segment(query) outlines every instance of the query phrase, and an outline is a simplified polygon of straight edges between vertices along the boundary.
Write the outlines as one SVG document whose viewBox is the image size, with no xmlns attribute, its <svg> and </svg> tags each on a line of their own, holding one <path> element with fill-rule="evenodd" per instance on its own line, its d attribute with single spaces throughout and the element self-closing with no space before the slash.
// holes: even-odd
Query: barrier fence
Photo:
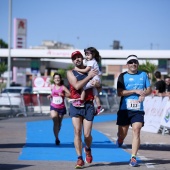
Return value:
<svg viewBox="0 0 170 170">
<path fill-rule="evenodd" d="M 9 95 L 4 96 L 0 96 L 1 99 L 0 104 L 0 115 L 3 115 L 8 117 L 23 116 L 33 115 L 40 114 L 49 114 L 50 112 L 50 100 L 46 97 L 50 94 L 46 93 L 38 93 L 34 94 L 27 94 L 11 96 Z M 115 95 L 101 95 L 99 96 L 100 98 L 102 107 L 107 111 L 108 110 L 112 112 L 117 110 L 119 103 L 119 97 L 118 97 Z M 70 102 L 69 104 L 68 99 L 65 99 L 65 101 L 67 112 L 67 114 L 70 106 Z M 95 101 L 94 104 L 96 107 Z"/>
<path fill-rule="evenodd" d="M 164 136 L 165 132 L 165 129 L 167 129 L 169 134 L 170 124 L 170 98 L 168 97 L 160 97 L 156 96 L 152 97 L 153 96 L 147 96 L 144 101 L 144 105 L 145 115 L 144 120 L 145 118 L 145 124 L 143 128 L 141 129 L 144 131 L 155 133 L 158 133 L 160 130 Z"/>
<path fill-rule="evenodd" d="M 46 114 L 46 115 L 50 113 L 50 100 L 46 97 L 50 94 L 44 94 L 46 93 L 41 94 L 37 93 L 38 94 L 29 94 L 10 96 L 9 94 L 5 95 L 0 94 L 0 115 L 2 115 L 7 117 L 24 116 L 42 114 L 40 115 Z M 144 101 L 145 119 L 145 124 L 142 130 L 148 132 L 157 133 L 161 130 L 163 135 L 164 133 L 165 135 L 165 129 L 170 129 L 170 99 L 169 97 L 165 97 L 147 96 Z M 120 98 L 115 95 L 100 95 L 101 104 L 105 111 L 109 111 L 115 113 L 117 112 L 119 106 Z M 65 101 L 67 111 L 67 115 L 69 108 L 70 104 L 66 98 Z M 96 106 L 95 101 L 94 104 Z"/>
</svg>

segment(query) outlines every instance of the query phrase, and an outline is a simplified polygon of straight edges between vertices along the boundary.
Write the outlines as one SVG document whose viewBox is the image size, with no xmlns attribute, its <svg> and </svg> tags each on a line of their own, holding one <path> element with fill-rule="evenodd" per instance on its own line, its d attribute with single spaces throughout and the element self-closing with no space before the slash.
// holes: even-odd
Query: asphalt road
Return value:
<svg viewBox="0 0 170 170">
<path fill-rule="evenodd" d="M 26 141 L 26 122 L 29 122 L 37 120 L 50 120 L 50 117 L 47 115 L 33 116 L 13 118 L 0 119 L 0 170 L 49 170 L 47 169 L 54 170 L 70 170 L 74 169 L 75 163 L 74 161 L 36 161 L 19 160 L 18 158 Z M 98 170 L 127 170 L 135 168 L 141 170 L 155 169 L 164 170 L 170 170 L 170 138 L 169 134 L 162 135 L 161 133 L 157 134 L 146 132 L 141 131 L 141 145 L 138 153 L 138 157 L 142 160 L 139 167 L 130 167 L 127 162 L 120 163 L 110 162 L 94 162 L 91 164 L 87 164 L 83 169 Z M 104 122 L 94 123 L 93 128 L 107 136 L 110 140 L 114 142 L 116 141 L 117 128 L 115 120 L 110 122 Z M 126 152 L 131 153 L 131 142 L 132 136 L 131 129 L 129 129 L 129 132 L 124 142 L 123 148 Z M 110 113 L 102 113 L 105 114 L 112 114 Z"/>
</svg>

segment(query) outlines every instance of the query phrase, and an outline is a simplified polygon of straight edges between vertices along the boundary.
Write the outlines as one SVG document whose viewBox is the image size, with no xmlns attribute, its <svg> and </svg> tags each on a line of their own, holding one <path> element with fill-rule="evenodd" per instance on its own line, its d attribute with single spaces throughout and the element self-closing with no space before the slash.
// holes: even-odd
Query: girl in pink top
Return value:
<svg viewBox="0 0 170 170">
<path fill-rule="evenodd" d="M 54 135 L 56 139 L 55 140 L 56 145 L 59 145 L 60 143 L 60 141 L 58 137 L 59 136 L 59 132 L 61 128 L 61 125 L 63 117 L 66 113 L 66 109 L 64 100 L 66 95 L 66 97 L 68 97 L 70 96 L 70 92 L 69 91 L 64 85 L 61 75 L 58 73 L 54 73 L 53 77 L 54 85 L 51 90 L 53 90 L 52 91 L 51 95 L 47 96 L 50 100 L 51 97 L 50 112 L 50 114 L 52 118 L 53 122 L 53 127 Z"/>
</svg>

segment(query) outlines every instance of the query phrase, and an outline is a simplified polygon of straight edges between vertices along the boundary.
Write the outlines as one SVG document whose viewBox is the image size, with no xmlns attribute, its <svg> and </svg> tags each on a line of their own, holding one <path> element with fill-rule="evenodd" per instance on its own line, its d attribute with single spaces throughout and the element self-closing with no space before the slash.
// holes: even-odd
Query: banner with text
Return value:
<svg viewBox="0 0 170 170">
<path fill-rule="evenodd" d="M 166 107 L 165 107 L 169 99 L 169 97 L 160 97 L 154 96 L 156 97 L 148 96 L 147 96 L 144 101 L 144 108 L 145 114 L 144 118 L 145 122 L 144 127 L 141 129 L 144 131 L 155 133 L 158 133 L 159 130 L 161 125 L 161 119 L 166 109 Z"/>
</svg>

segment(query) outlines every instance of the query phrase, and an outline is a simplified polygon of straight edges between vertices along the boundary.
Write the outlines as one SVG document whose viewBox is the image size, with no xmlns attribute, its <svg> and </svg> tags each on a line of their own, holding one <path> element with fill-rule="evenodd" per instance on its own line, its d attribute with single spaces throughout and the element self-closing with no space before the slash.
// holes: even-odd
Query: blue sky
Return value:
<svg viewBox="0 0 170 170">
<path fill-rule="evenodd" d="M 89 46 L 93 46 L 99 49 L 111 49 L 110 44 L 111 46 L 114 40 L 119 40 L 124 50 L 144 50 L 151 49 L 151 43 L 153 44 L 152 49 L 170 50 L 170 0 L 12 0 L 13 4 L 12 18 L 20 18 L 27 19 L 28 26 L 27 37 L 27 47 L 41 45 L 42 40 L 53 40 L 71 44 L 78 48 L 83 49 Z M 2 39 L 6 42 L 8 42 L 8 0 L 0 0 L 0 39 Z"/>
</svg>

